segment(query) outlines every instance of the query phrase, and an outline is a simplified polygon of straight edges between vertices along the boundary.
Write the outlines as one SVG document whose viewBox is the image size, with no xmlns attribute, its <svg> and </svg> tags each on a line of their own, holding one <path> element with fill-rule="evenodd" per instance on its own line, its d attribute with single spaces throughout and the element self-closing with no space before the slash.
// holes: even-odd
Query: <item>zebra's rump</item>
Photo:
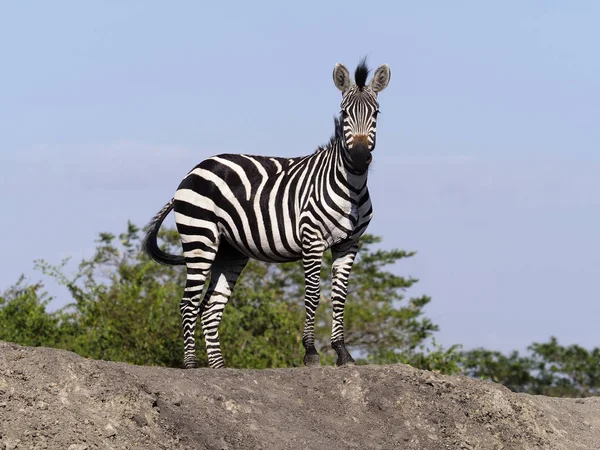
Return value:
<svg viewBox="0 0 600 450">
<path fill-rule="evenodd" d="M 247 202 L 240 203 L 238 209 L 233 203 L 221 201 L 217 195 L 207 196 L 185 189 L 179 189 L 175 196 L 175 217 L 178 229 L 183 243 L 201 240 L 207 244 L 213 243 L 216 245 L 223 238 L 236 249 L 251 258 L 272 262 L 279 262 L 296 260 L 300 258 L 302 253 L 300 240 L 295 228 L 288 223 L 286 227 L 281 220 L 264 219 L 271 214 L 259 208 L 258 212 Z M 283 215 L 280 210 L 273 211 L 275 216 Z"/>
<path fill-rule="evenodd" d="M 195 235 L 201 234 L 217 241 L 222 236 L 235 248 L 249 257 L 270 262 L 298 260 L 301 256 L 301 241 L 298 230 L 296 204 L 297 185 L 289 182 L 289 175 L 282 169 L 288 165 L 286 160 L 262 157 L 252 157 L 240 155 L 220 155 L 206 160 L 195 167 L 181 183 L 176 193 L 174 206 L 177 225 L 183 240 L 193 240 Z"/>
</svg>

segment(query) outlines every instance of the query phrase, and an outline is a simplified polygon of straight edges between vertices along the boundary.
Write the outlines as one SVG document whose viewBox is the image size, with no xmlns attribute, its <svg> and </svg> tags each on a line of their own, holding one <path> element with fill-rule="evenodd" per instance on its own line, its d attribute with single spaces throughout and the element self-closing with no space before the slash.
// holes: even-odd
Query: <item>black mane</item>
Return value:
<svg viewBox="0 0 600 450">
<path fill-rule="evenodd" d="M 331 138 L 330 141 L 332 144 L 343 136 L 343 123 L 341 119 L 341 115 L 338 116 L 334 116 L 334 133 Z"/>
<path fill-rule="evenodd" d="M 367 66 L 366 62 L 368 57 L 364 57 L 359 63 L 356 69 L 355 74 L 355 82 L 360 91 L 365 87 L 368 75 L 370 71 Z"/>
<path fill-rule="evenodd" d="M 333 145 L 341 139 L 343 134 L 343 126 L 341 118 L 341 114 L 340 116 L 334 116 L 334 133 L 329 140 L 328 144 L 318 147 L 315 153 L 318 153 Z"/>
</svg>

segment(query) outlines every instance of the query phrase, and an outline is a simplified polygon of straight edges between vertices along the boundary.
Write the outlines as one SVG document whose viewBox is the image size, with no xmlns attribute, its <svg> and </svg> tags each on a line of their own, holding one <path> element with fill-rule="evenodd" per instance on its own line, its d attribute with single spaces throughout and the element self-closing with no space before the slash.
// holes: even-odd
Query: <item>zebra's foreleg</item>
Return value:
<svg viewBox="0 0 600 450">
<path fill-rule="evenodd" d="M 331 344 L 337 355 L 336 365 L 355 364 L 354 360 L 346 348 L 344 340 L 344 310 L 348 287 L 348 282 L 353 263 L 358 249 L 358 244 L 354 242 L 348 243 L 340 247 L 336 247 L 332 248 L 333 263 L 332 266 L 332 304 L 333 312 L 332 327 Z"/>
<path fill-rule="evenodd" d="M 212 268 L 211 282 L 207 291 L 201 314 L 202 327 L 205 339 L 209 365 L 212 368 L 221 368 L 225 366 L 220 345 L 218 329 L 221 321 L 224 309 L 235 286 L 237 280 L 240 274 L 248 262 L 248 258 L 226 244 L 222 244 Z"/>
<path fill-rule="evenodd" d="M 323 245 L 317 245 L 304 252 L 303 261 L 305 276 L 305 322 L 302 340 L 303 345 L 305 349 L 304 364 L 309 366 L 314 365 L 320 365 L 320 358 L 315 346 L 314 327 L 315 315 L 320 299 L 320 274 L 324 249 Z"/>
</svg>

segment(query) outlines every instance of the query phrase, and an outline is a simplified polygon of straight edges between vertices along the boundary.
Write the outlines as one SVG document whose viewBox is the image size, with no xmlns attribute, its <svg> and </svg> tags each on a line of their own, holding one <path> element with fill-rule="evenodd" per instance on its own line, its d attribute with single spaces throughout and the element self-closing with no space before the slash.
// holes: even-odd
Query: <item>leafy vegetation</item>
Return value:
<svg viewBox="0 0 600 450">
<path fill-rule="evenodd" d="M 555 337 L 551 337 L 550 341 L 546 343 L 534 343 L 528 347 L 529 355 L 521 356 L 516 351 L 507 356 L 498 352 L 482 349 L 473 350 L 464 353 L 464 369 L 466 374 L 475 377 L 489 380 L 503 384 L 513 391 L 561 397 L 583 397 L 600 394 L 600 348 L 596 347 L 590 351 L 578 345 L 561 346 Z"/>
<path fill-rule="evenodd" d="M 81 262 L 74 274 L 65 274 L 65 262 L 55 265 L 42 260 L 36 262 L 38 269 L 65 287 L 70 297 L 68 305 L 56 311 L 47 311 L 51 299 L 41 283 L 29 284 L 22 278 L 0 295 L 0 339 L 30 346 L 46 346 L 67 349 L 86 357 L 145 365 L 180 367 L 183 355 L 179 310 L 179 301 L 185 281 L 185 268 L 160 266 L 140 252 L 140 233 L 136 226 L 129 223 L 125 232 L 117 236 L 101 232 L 94 256 Z M 577 345 L 561 346 L 553 336 L 548 343 L 532 343 L 526 356 L 514 351 L 507 355 L 483 348 L 462 352 L 458 344 L 444 349 L 433 339 L 438 326 L 424 316 L 424 309 L 431 300 L 428 296 L 406 298 L 405 294 L 418 280 L 394 275 L 388 267 L 414 254 L 400 250 L 375 249 L 382 241 L 377 236 L 365 235 L 350 280 L 345 317 L 346 344 L 359 364 L 380 364 L 403 363 L 448 374 L 460 373 L 503 384 L 514 391 L 555 396 L 587 396 L 600 394 L 600 348 L 588 350 Z M 301 263 L 269 264 L 251 261 L 243 272 L 224 314 L 219 334 L 227 366 L 242 368 L 293 367 L 301 364 L 303 353 L 301 338 L 304 316 L 303 296 L 304 278 Z M 322 296 L 315 323 L 316 343 L 323 364 L 334 364 L 335 354 L 330 347 L 331 316 L 330 287 L 331 252 L 324 255 Z M 173 253 L 180 251 L 178 233 L 171 228 L 160 233 L 162 248 Z M 197 354 L 201 365 L 208 366 L 201 330 L 199 326 Z"/>
<path fill-rule="evenodd" d="M 50 313 L 45 310 L 50 300 L 41 285 L 25 286 L 23 279 L 0 297 L 0 316 L 4 325 L 0 330 L 0 339 L 31 345 L 40 345 L 66 348 L 86 357 L 148 365 L 180 367 L 183 353 L 178 304 L 185 281 L 185 268 L 160 266 L 140 252 L 140 232 L 135 225 L 129 223 L 126 231 L 118 236 L 101 232 L 94 256 L 81 262 L 75 275 L 65 274 L 66 260 L 56 266 L 42 260 L 36 262 L 38 268 L 67 288 L 71 298 L 69 304 L 60 310 Z M 345 316 L 346 342 L 359 364 L 403 362 L 448 373 L 458 373 L 456 348 L 427 350 L 426 345 L 438 327 L 423 315 L 423 309 L 430 301 L 430 297 L 405 298 L 404 292 L 418 280 L 397 276 L 386 269 L 395 263 L 414 254 L 399 250 L 373 250 L 382 240 L 367 234 L 361 241 L 361 249 L 352 273 Z M 251 261 L 243 272 L 225 312 L 220 330 L 223 351 L 228 367 L 264 368 L 269 367 L 291 367 L 301 364 L 303 353 L 301 334 L 304 318 L 304 277 L 301 263 L 269 264 Z M 322 270 L 323 290 L 315 325 L 316 343 L 324 364 L 333 364 L 335 355 L 330 345 L 332 307 L 330 300 L 330 275 L 331 253 L 327 252 Z M 180 252 L 178 236 L 175 230 L 164 230 L 160 236 L 163 247 L 170 252 Z M 202 335 L 199 330 L 197 353 L 201 364 L 207 365 Z"/>
</svg>

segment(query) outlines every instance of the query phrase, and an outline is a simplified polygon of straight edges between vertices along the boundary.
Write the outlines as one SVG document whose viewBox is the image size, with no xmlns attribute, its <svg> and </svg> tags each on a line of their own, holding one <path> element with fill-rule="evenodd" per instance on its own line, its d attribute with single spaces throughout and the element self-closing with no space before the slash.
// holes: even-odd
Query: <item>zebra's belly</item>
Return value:
<svg viewBox="0 0 600 450">
<path fill-rule="evenodd" d="M 223 235 L 229 244 L 248 257 L 254 259 L 267 262 L 288 262 L 300 260 L 302 257 L 302 249 L 300 245 L 292 239 L 286 239 L 284 244 L 283 239 L 276 240 L 272 238 L 261 239 L 260 236 L 235 235 L 223 229 Z"/>
<path fill-rule="evenodd" d="M 352 234 L 354 230 L 348 230 L 336 228 L 338 229 L 333 229 L 325 234 L 324 241 L 326 247 L 328 248 L 345 240 L 349 238 Z"/>
</svg>

